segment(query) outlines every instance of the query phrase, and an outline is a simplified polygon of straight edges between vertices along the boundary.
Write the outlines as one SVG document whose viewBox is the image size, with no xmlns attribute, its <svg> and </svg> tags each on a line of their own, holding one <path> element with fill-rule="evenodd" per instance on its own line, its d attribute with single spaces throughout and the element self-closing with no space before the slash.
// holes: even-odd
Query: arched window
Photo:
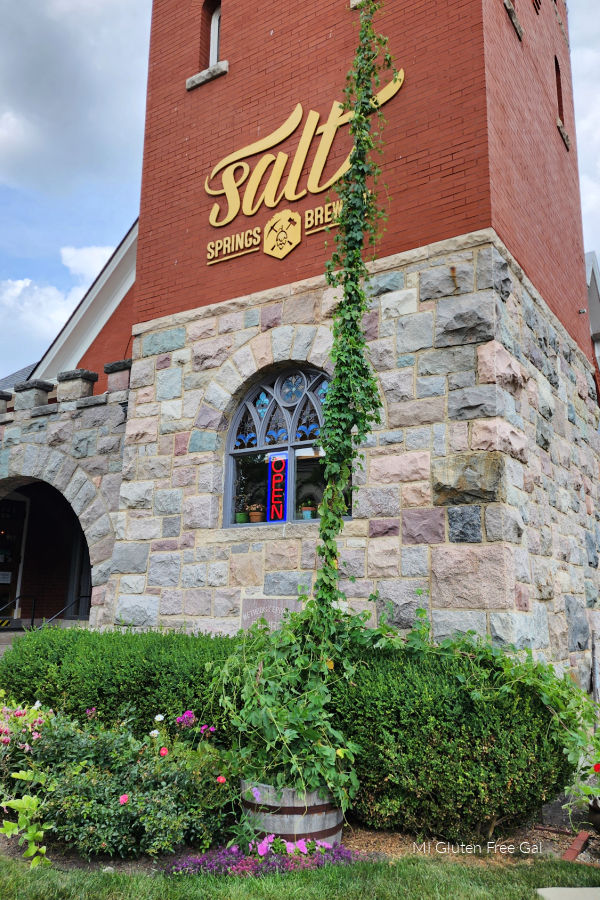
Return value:
<svg viewBox="0 0 600 900">
<path fill-rule="evenodd" d="M 323 468 L 320 462 L 321 451 L 313 445 L 320 433 L 323 421 L 323 407 L 329 385 L 329 376 L 314 369 L 296 367 L 279 374 L 273 374 L 251 389 L 238 409 L 229 433 L 225 506 L 225 525 L 246 520 L 278 522 L 317 517 L 316 509 L 322 498 L 324 489 Z"/>
<path fill-rule="evenodd" d="M 214 65 L 220 60 L 220 36 L 221 14 L 221 4 L 219 3 L 216 7 L 211 18 L 210 41 L 209 63 L 209 67 Z"/>
</svg>

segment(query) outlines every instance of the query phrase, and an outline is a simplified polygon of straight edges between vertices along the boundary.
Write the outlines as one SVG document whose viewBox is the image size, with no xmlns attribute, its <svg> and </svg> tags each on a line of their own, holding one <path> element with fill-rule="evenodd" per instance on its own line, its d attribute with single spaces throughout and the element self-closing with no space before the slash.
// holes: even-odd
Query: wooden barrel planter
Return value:
<svg viewBox="0 0 600 900">
<path fill-rule="evenodd" d="M 342 836 L 343 812 L 329 799 L 320 797 L 317 791 L 301 794 L 291 789 L 283 789 L 280 796 L 277 789 L 272 786 L 241 780 L 242 805 L 250 821 L 261 836 L 272 834 L 287 841 L 294 842 L 301 839 L 310 840 L 322 840 L 332 844 L 340 843 Z M 261 798 L 255 799 L 252 792 L 253 788 L 258 790 Z"/>
</svg>

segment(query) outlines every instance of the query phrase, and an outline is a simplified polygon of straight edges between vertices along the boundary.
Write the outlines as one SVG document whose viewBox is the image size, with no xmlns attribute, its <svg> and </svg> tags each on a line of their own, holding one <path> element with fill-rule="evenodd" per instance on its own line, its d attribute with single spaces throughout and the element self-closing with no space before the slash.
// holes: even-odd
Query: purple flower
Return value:
<svg viewBox="0 0 600 900">
<path fill-rule="evenodd" d="M 252 793 L 254 798 L 256 802 L 260 802 L 261 796 L 260 791 L 255 787 L 252 788 Z"/>
</svg>

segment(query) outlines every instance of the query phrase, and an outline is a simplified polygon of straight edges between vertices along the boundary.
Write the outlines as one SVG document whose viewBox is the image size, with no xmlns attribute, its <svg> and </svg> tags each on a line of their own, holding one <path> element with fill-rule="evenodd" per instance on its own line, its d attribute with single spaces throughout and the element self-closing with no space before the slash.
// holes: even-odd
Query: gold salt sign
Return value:
<svg viewBox="0 0 600 900">
<path fill-rule="evenodd" d="M 299 128 L 304 118 L 303 106 L 298 103 L 285 123 L 269 135 L 228 155 L 215 166 L 205 182 L 206 194 L 216 198 L 209 215 L 210 226 L 222 228 L 232 223 L 240 213 L 248 217 L 254 216 L 264 207 L 273 209 L 285 200 L 289 203 L 297 202 L 309 194 L 315 195 L 328 190 L 343 176 L 350 166 L 350 154 L 332 176 L 325 178 L 324 173 L 338 131 L 350 122 L 353 113 L 344 111 L 340 102 L 334 102 L 327 120 L 320 125 L 320 114 L 311 108 L 305 118 L 299 142 L 288 169 L 290 155 L 282 151 L 275 153 L 268 152 L 292 136 Z M 266 255 L 282 259 L 301 242 L 302 224 L 299 214 L 289 210 L 282 210 L 263 227 L 254 227 L 210 242 L 207 246 L 207 264 L 212 264 L 260 250 L 261 244 Z M 340 205 L 329 203 L 304 212 L 305 234 L 313 234 L 333 224 Z M 404 83 L 404 71 L 400 70 L 391 81 L 373 99 L 374 108 L 381 108 L 398 93 Z M 319 144 L 305 182 L 301 184 L 302 173 L 316 138 Z M 261 153 L 261 157 L 251 165 L 250 159 Z"/>
</svg>

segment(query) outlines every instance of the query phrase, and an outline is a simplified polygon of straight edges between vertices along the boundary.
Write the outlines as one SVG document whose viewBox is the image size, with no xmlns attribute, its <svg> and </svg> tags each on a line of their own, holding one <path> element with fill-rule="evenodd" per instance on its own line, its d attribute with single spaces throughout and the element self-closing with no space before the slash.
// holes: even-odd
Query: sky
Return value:
<svg viewBox="0 0 600 900">
<path fill-rule="evenodd" d="M 0 377 L 39 360 L 138 214 L 151 0 L 0 0 Z M 590 0 L 569 0 L 569 12 L 585 247 L 600 253 L 600 16 L 590 14 Z"/>
</svg>

